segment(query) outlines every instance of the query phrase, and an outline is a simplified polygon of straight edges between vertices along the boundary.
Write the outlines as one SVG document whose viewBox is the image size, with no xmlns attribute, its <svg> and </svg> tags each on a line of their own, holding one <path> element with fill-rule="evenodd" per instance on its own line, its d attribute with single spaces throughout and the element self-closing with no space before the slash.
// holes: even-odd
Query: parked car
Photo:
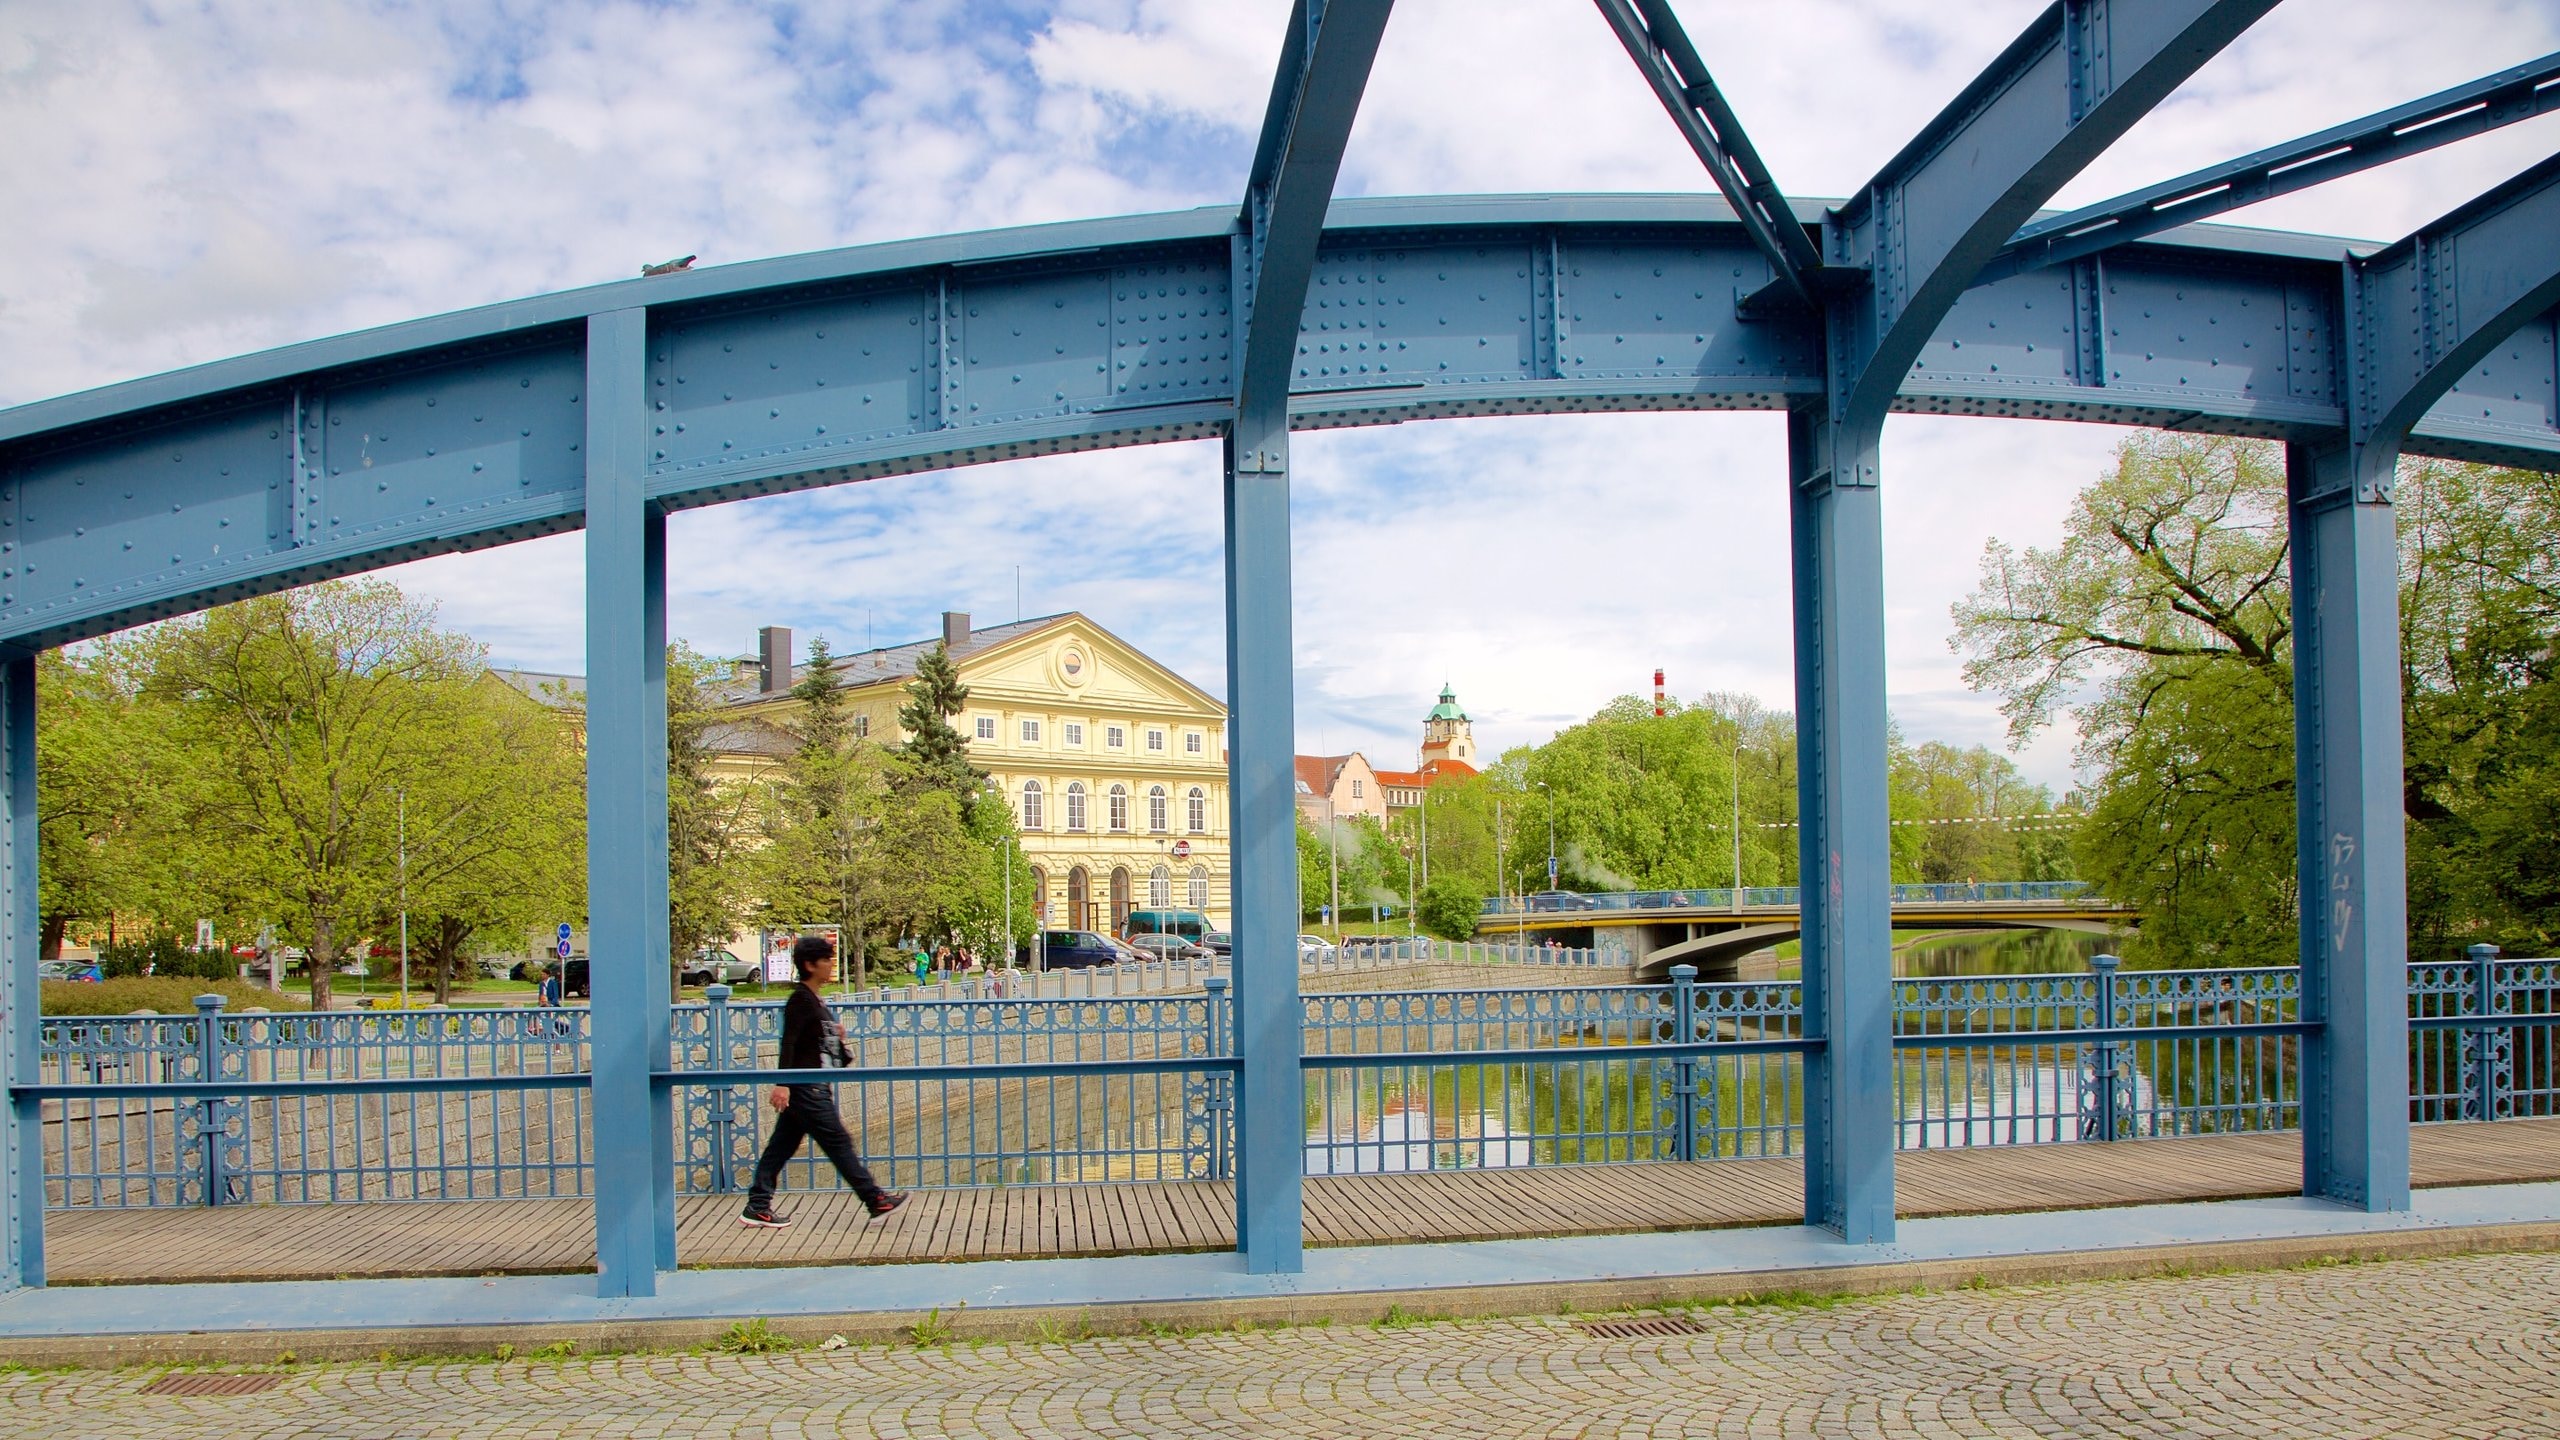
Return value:
<svg viewBox="0 0 2560 1440">
<path fill-rule="evenodd" d="M 585 958 L 573 958 L 560 963 L 563 998 L 574 997 L 586 997 L 590 995 L 590 977 L 589 960 Z"/>
<path fill-rule="evenodd" d="M 39 980 L 46 981 L 89 983 L 101 983 L 103 978 L 102 970 L 93 961 L 56 960 L 38 962 Z"/>
<path fill-rule="evenodd" d="M 1301 963 L 1315 962 L 1320 963 L 1332 960 L 1335 956 L 1335 947 L 1319 935 L 1300 934 L 1297 944 L 1298 953 Z"/>
<path fill-rule="evenodd" d="M 1212 953 L 1221 956 L 1228 956 L 1232 954 L 1233 944 L 1231 932 L 1221 930 L 1205 931 L 1200 940 L 1201 945 Z"/>
<path fill-rule="evenodd" d="M 742 959 L 727 949 L 713 947 L 699 951 L 679 974 L 680 983 L 689 986 L 704 986 L 716 983 L 734 985 L 760 979 L 761 967 L 755 962 Z"/>
<path fill-rule="evenodd" d="M 1043 932 L 1041 950 L 1043 970 L 1090 968 L 1118 964 L 1133 952 L 1097 932 L 1070 930 L 1049 930 Z"/>
<path fill-rule="evenodd" d="M 1212 953 L 1204 946 L 1195 944 L 1176 934 L 1139 934 L 1129 938 L 1126 944 L 1147 959 L 1164 959 L 1190 961 L 1204 959 Z"/>
</svg>

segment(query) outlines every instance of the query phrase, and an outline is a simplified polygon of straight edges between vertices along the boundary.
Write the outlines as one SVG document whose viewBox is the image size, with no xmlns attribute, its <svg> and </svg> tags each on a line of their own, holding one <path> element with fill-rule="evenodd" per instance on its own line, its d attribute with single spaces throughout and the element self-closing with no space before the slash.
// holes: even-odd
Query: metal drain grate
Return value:
<svg viewBox="0 0 2560 1440">
<path fill-rule="evenodd" d="M 1635 1319 L 1579 1322 L 1579 1328 L 1595 1338 L 1622 1339 L 1703 1334 L 1706 1328 L 1686 1316 L 1654 1316 Z"/>
<path fill-rule="evenodd" d="M 174 1373 L 161 1376 L 143 1389 L 141 1393 L 154 1395 L 227 1396 L 259 1393 L 275 1388 L 282 1378 L 274 1374 L 240 1373 Z"/>
</svg>

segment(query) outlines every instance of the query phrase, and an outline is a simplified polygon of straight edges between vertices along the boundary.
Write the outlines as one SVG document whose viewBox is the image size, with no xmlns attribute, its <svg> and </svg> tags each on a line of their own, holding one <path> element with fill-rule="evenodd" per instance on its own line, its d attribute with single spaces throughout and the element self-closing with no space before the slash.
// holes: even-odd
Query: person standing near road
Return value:
<svg viewBox="0 0 2560 1440">
<path fill-rule="evenodd" d="M 536 965 L 533 973 L 537 983 L 535 1006 L 543 1008 L 560 1008 L 564 1003 L 561 974 L 546 966 Z"/>
<path fill-rule="evenodd" d="M 857 1153 L 839 1112 L 831 1084 L 801 1084 L 771 1086 L 766 1099 L 777 1114 L 770 1138 L 757 1165 L 750 1196 L 738 1223 L 749 1228 L 785 1229 L 792 1221 L 772 1204 L 781 1170 L 798 1151 L 803 1138 L 813 1139 L 875 1220 L 891 1213 L 908 1201 L 907 1194 L 883 1191 Z M 787 1070 L 848 1068 L 852 1062 L 840 1022 L 819 992 L 834 979 L 837 958 L 834 943 L 822 936 L 803 935 L 793 943 L 791 954 L 799 982 L 785 1002 L 779 1066 Z"/>
</svg>

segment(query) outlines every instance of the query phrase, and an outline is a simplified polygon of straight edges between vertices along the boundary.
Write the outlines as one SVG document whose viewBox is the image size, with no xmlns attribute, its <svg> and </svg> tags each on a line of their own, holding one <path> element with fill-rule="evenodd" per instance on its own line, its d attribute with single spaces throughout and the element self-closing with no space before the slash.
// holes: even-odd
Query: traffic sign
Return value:
<svg viewBox="0 0 2560 1440">
<path fill-rule="evenodd" d="M 563 922 L 556 927 L 555 938 L 558 944 L 567 945 L 572 939 L 573 929 L 571 923 Z"/>
<path fill-rule="evenodd" d="M 569 937 L 563 935 L 556 941 L 555 950 L 558 958 L 565 961 L 571 957 L 572 951 L 572 943 Z"/>
<path fill-rule="evenodd" d="M 1170 848 L 1172 858 L 1178 860 L 1187 859 L 1191 853 L 1191 844 L 1186 840 L 1175 840 Z"/>
</svg>

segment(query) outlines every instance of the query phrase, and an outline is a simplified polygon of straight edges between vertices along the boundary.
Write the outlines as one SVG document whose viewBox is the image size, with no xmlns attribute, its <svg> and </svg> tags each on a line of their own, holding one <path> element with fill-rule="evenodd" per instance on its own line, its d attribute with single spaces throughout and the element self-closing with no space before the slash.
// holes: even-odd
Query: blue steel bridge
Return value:
<svg viewBox="0 0 2560 1440">
<path fill-rule="evenodd" d="M 2474 82 L 2065 214 L 2045 208 L 2061 187 L 2268 11 L 2274 0 L 2057 0 L 1852 195 L 1822 202 L 1786 194 L 1667 3 L 1596 4 L 1704 171 L 1696 194 L 1334 199 L 1339 163 L 1390 9 L 1389 0 L 1299 0 L 1237 204 L 794 255 L 546 295 L 239 358 L 0 411 L 0 1068 L 10 1086 L 0 1146 L 0 1328 L 139 1323 L 43 1285 L 51 1227 L 134 1172 L 204 1204 L 119 1211 L 194 1220 L 310 1200 L 323 1212 L 453 1214 L 457 1173 L 572 1217 L 565 1255 L 607 1306 L 713 1305 L 677 1268 L 710 1243 L 687 1217 L 756 1117 L 731 1099 L 777 1079 L 842 1084 L 938 1135 L 949 1084 L 1006 1091 L 1005 1124 L 931 1151 L 955 1164 L 929 1243 L 1002 1208 L 1028 1254 L 1075 1249 L 1090 1185 L 1155 1185 L 1191 1218 L 1162 1225 L 1235 1254 L 1215 1284 L 1296 1284 L 1309 1234 L 1344 1233 L 1343 1186 L 1441 1176 L 1442 1154 L 1479 1159 L 1450 1195 L 1495 1195 L 1504 1177 L 1646 1173 L 1657 1197 L 1757 1164 L 1789 1178 L 1756 1191 L 1827 1254 L 1894 1241 L 1900 1214 L 1928 1212 L 1913 1136 L 1981 1154 L 2080 1156 L 2059 1195 L 2160 1196 L 2085 1185 L 2090 1159 L 2132 1145 L 2255 1145 L 2259 1179 L 2388 1224 L 2424 1185 L 2513 1177 L 2547 1151 L 2548 965 L 2407 954 L 2393 475 L 2403 453 L 2560 471 L 2560 156 L 2537 163 L 2401 238 L 2373 245 L 2211 224 L 2222 213 L 2560 109 L 2560 57 L 2518 57 Z M 683 509 L 1001 459 L 1193 438 L 1219 440 L 1225 537 L 1236 962 L 1228 991 L 1087 1008 L 1000 998 L 884 1015 L 865 1072 L 779 1072 L 736 1017 L 669 1003 L 665 787 L 666 522 Z M 1387 991 L 1355 999 L 1300 987 L 1293 819 L 1292 432 L 1463 416 L 1654 409 L 1763 411 L 1785 426 L 1795 638 L 1802 981 Z M 592 1007 L 557 1016 L 188 1016 L 124 1032 L 39 1019 L 35 656 L 45 647 L 316 580 L 576 529 L 585 543 Z M 2075 977 L 2027 990 L 1912 991 L 1895 981 L 1884 657 L 1886 418 L 1897 413 L 2024 417 L 2260 436 L 2286 447 L 2294 642 L 2301 963 L 2287 972 Z M 322 1285 L 283 1303 L 219 1289 L 152 1301 L 159 1324 L 319 1323 L 380 1302 Z M 1074 1117 L 1076 1166 L 996 1177 L 1052 1103 Z M 2212 1189 L 2238 1162 L 2188 1149 L 2123 1167 Z M 1100 1180 L 1175 1147 L 1232 1178 Z M 930 1020 L 985 1048 L 945 1051 L 900 1027 Z M 1675 1225 L 1723 1213 L 1701 1198 L 1647 1211 Z M 2057 1143 L 1971 1144 L 2013 1122 Z M 1152 1282 L 1077 1270 L 1085 1295 Z M 560 1287 L 510 1294 L 565 1314 Z"/>
<path fill-rule="evenodd" d="M 1674 965 L 1689 964 L 1707 979 L 1732 979 L 1742 957 L 1802 936 L 1801 891 L 1796 887 L 1711 888 L 1606 892 L 1551 891 L 1487 898 L 1476 933 L 1488 939 L 1547 942 L 1622 952 L 1643 978 L 1662 979 Z M 2078 881 L 2012 882 L 1893 885 L 1891 921 L 1895 930 L 2059 930 L 2094 935 L 2119 935 L 2139 927 L 2141 916 L 2136 908 L 2108 900 Z"/>
</svg>

